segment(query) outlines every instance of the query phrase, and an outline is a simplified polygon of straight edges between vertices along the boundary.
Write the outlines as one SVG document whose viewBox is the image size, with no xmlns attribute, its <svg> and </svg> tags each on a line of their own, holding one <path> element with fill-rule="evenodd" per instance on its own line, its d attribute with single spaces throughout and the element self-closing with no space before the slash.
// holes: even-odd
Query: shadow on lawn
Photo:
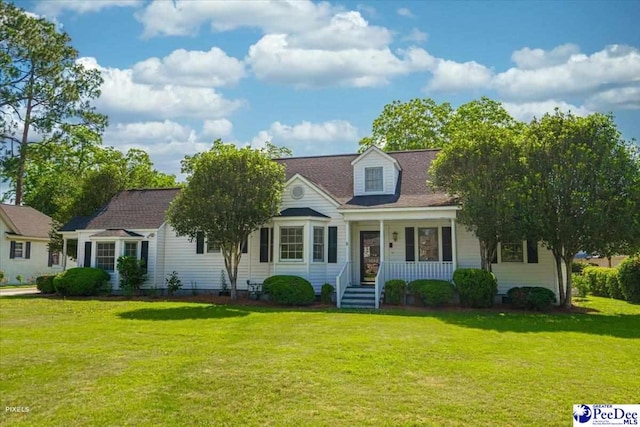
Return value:
<svg viewBox="0 0 640 427">
<path fill-rule="evenodd" d="M 118 314 L 121 319 L 141 320 L 164 321 L 192 319 L 219 319 L 248 316 L 250 312 L 235 307 L 215 305 L 200 305 L 196 306 L 191 306 L 164 308 L 143 308 L 129 311 Z"/>
</svg>

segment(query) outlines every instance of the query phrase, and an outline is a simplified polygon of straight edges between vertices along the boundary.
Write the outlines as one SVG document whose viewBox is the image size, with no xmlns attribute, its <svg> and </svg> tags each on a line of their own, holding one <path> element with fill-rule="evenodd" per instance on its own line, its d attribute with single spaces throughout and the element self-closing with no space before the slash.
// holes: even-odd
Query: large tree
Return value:
<svg viewBox="0 0 640 427">
<path fill-rule="evenodd" d="M 640 181 L 639 163 L 628 145 L 622 138 L 612 117 L 596 113 L 583 118 L 556 110 L 554 114 L 546 114 L 540 119 L 534 119 L 529 126 L 524 146 L 527 180 L 530 189 L 527 210 L 532 231 L 554 255 L 558 277 L 560 302 L 567 307 L 571 307 L 571 262 L 580 250 L 590 251 L 606 247 L 610 250 L 621 249 L 638 235 L 640 226 L 638 196 Z M 565 279 L 562 273 L 562 265 L 568 273 Z"/>
<path fill-rule="evenodd" d="M 513 219 L 521 217 L 520 208 L 520 189 L 522 181 L 522 169 L 519 139 L 523 126 L 511 117 L 500 104 L 487 98 L 483 98 L 460 106 L 453 115 L 448 126 L 450 141 L 443 149 L 433 163 L 431 170 L 434 185 L 443 189 L 458 198 L 461 208 L 458 214 L 458 221 L 466 226 L 468 230 L 473 231 L 480 241 L 481 267 L 491 272 L 491 261 L 495 255 L 498 242 L 521 238 L 524 234 L 522 225 Z"/>
<path fill-rule="evenodd" d="M 211 150 L 186 158 L 183 162 L 183 172 L 188 174 L 186 187 L 172 202 L 167 212 L 168 221 L 178 234 L 194 239 L 199 232 L 204 233 L 208 241 L 217 243 L 220 247 L 231 286 L 231 295 L 233 299 L 237 298 L 237 272 L 242 253 L 242 244 L 252 232 L 279 213 L 281 197 L 285 179 L 284 168 L 270 158 L 268 150 L 255 150 L 248 147 L 240 148 L 216 140 Z"/>
<path fill-rule="evenodd" d="M 9 179 L 14 189 L 13 195 L 16 204 L 22 204 L 25 172 L 30 160 L 31 144 L 56 144 L 68 138 L 74 129 L 81 127 L 99 137 L 108 122 L 106 116 L 96 113 L 90 101 L 99 96 L 102 80 L 98 70 L 87 70 L 77 62 L 78 52 L 70 45 L 71 39 L 66 33 L 57 31 L 54 24 L 42 18 L 36 18 L 11 4 L 0 0 L 0 139 L 3 145 L 2 160 L 3 175 Z"/>
<path fill-rule="evenodd" d="M 377 146 L 386 151 L 396 151 L 429 148 L 440 148 L 446 145 L 449 139 L 446 131 L 446 127 L 452 115 L 452 109 L 449 103 L 439 104 L 428 98 L 423 99 L 413 99 L 407 102 L 395 101 L 384 106 L 382 113 L 375 119 L 373 123 L 371 136 L 365 137 L 359 142 L 361 152 L 373 145 Z"/>
</svg>

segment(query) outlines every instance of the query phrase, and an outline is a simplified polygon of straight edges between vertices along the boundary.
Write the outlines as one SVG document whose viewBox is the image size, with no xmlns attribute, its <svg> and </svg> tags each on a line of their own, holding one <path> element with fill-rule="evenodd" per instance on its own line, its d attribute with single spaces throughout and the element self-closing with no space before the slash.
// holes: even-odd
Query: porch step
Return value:
<svg viewBox="0 0 640 427">
<path fill-rule="evenodd" d="M 341 302 L 341 308 L 360 308 L 375 309 L 375 288 L 369 287 L 353 286 L 346 289 Z"/>
</svg>

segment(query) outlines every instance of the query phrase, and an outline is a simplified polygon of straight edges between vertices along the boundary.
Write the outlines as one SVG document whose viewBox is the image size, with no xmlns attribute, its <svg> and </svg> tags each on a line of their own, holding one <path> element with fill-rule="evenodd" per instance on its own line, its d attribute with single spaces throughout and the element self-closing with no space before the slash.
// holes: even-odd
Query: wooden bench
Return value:
<svg viewBox="0 0 640 427">
<path fill-rule="evenodd" d="M 249 298 L 252 299 L 259 300 L 262 293 L 262 288 L 263 284 L 262 283 L 252 282 L 249 280 L 247 280 L 247 284 L 248 294 Z"/>
</svg>

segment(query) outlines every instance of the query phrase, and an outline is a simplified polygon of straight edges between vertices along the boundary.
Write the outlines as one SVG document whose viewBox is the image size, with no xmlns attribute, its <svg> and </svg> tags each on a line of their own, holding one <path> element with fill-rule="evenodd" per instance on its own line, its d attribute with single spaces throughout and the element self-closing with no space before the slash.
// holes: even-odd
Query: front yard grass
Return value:
<svg viewBox="0 0 640 427">
<path fill-rule="evenodd" d="M 383 425 L 566 426 L 572 423 L 572 405 L 579 403 L 638 403 L 640 370 L 640 306 L 594 296 L 578 303 L 592 311 L 587 314 L 543 314 L 484 311 L 325 311 L 217 305 L 191 302 L 68 300 L 37 297 L 4 297 L 0 299 L 0 425 L 129 425 L 144 426 L 275 425 L 376 426 Z M 28 412 L 7 412 L 6 407 L 28 408 Z"/>
</svg>

